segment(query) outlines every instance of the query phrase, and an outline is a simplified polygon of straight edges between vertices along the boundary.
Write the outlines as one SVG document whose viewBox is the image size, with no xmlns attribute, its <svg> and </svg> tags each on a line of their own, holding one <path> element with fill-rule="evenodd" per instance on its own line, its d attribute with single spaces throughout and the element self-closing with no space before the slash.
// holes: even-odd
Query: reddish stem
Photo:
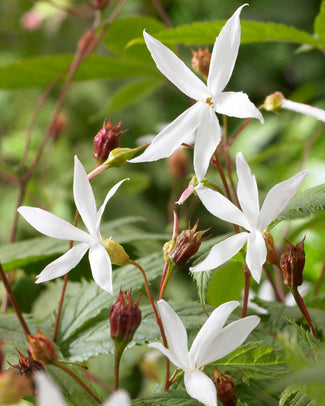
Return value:
<svg viewBox="0 0 325 406">
<path fill-rule="evenodd" d="M 309 313 L 304 303 L 303 299 L 300 294 L 296 286 L 291 288 L 290 289 L 294 297 L 296 302 L 304 317 L 312 331 L 312 332 L 316 339 L 318 339 L 318 336 L 315 328 Z"/>
<path fill-rule="evenodd" d="M 249 123 L 251 120 L 251 118 L 247 118 L 243 124 L 240 128 L 231 139 L 228 144 L 229 149 L 230 148 L 234 142 L 245 128 Z"/>
<path fill-rule="evenodd" d="M 243 318 L 246 316 L 248 304 L 249 292 L 250 274 L 250 272 L 247 266 L 244 266 L 245 285 L 244 290 L 243 307 L 242 309 L 241 318 Z"/>
</svg>

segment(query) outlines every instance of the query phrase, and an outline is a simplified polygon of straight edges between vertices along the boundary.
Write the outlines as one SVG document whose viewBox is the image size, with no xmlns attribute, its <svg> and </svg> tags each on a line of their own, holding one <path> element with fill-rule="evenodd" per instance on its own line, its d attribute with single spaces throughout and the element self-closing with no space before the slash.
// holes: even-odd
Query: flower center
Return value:
<svg viewBox="0 0 325 406">
<path fill-rule="evenodd" d="M 209 105 L 209 106 L 213 106 L 212 97 L 208 97 L 205 101 L 205 103 Z"/>
</svg>

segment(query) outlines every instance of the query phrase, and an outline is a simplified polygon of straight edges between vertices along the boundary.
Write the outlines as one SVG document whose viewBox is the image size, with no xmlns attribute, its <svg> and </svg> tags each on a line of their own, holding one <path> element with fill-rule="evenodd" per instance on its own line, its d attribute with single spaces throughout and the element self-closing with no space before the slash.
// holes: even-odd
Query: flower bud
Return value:
<svg viewBox="0 0 325 406">
<path fill-rule="evenodd" d="M 203 51 L 200 47 L 197 52 L 192 50 L 193 56 L 191 63 L 192 61 L 192 66 L 195 72 L 200 74 L 206 79 L 207 79 L 209 72 L 210 63 L 211 59 L 211 54 L 208 49 L 207 45 Z"/>
<path fill-rule="evenodd" d="M 170 175 L 174 178 L 183 178 L 186 176 L 188 167 L 189 157 L 187 150 L 183 148 L 178 148 L 167 160 L 167 164 Z"/>
<path fill-rule="evenodd" d="M 91 52 L 95 49 L 98 43 L 98 39 L 96 33 L 93 29 L 90 29 L 84 33 L 80 39 L 78 43 L 77 50 L 77 55 L 82 56 L 86 55 Z"/>
<path fill-rule="evenodd" d="M 276 92 L 266 97 L 265 101 L 263 106 L 265 110 L 270 111 L 272 111 L 276 113 L 281 113 L 282 111 L 282 103 L 285 99 L 282 93 L 280 92 Z"/>
<path fill-rule="evenodd" d="M 68 122 L 68 118 L 67 117 L 64 113 L 59 113 L 61 114 L 58 114 L 55 120 L 51 126 L 49 131 L 50 135 L 54 141 L 57 141 L 59 138 L 62 132 L 65 128 Z"/>
<path fill-rule="evenodd" d="M 267 250 L 267 253 L 266 262 L 271 265 L 279 265 L 279 255 L 274 245 L 274 241 L 272 236 L 269 232 L 265 231 L 264 233 L 263 231 L 263 235 Z"/>
<path fill-rule="evenodd" d="M 228 375 L 223 374 L 215 368 L 214 375 L 212 379 L 216 387 L 217 391 L 217 399 L 221 402 L 223 406 L 236 406 L 237 402 L 237 398 L 235 394 L 235 388 L 232 377 Z"/>
<path fill-rule="evenodd" d="M 106 161 L 111 151 L 115 149 L 120 147 L 120 136 L 128 130 L 120 131 L 120 128 L 122 121 L 114 125 L 111 124 L 111 119 L 109 118 L 107 122 L 104 121 L 102 129 L 98 132 L 94 139 L 94 156 L 99 163 L 102 163 Z"/>
<path fill-rule="evenodd" d="M 38 329 L 37 330 L 37 336 L 28 335 L 27 339 L 29 343 L 29 350 L 34 360 L 42 362 L 45 364 L 51 364 L 57 360 L 57 355 L 54 344 L 49 338 Z"/>
<path fill-rule="evenodd" d="M 105 240 L 104 241 L 105 245 L 104 246 L 107 252 L 108 253 L 112 264 L 119 265 L 123 265 L 129 262 L 129 257 L 122 246 L 110 238 Z"/>
<path fill-rule="evenodd" d="M 0 405 L 7 405 L 16 404 L 21 398 L 27 394 L 29 390 L 28 385 L 27 379 L 23 376 L 18 375 L 13 369 L 9 369 L 0 373 Z"/>
<path fill-rule="evenodd" d="M 132 159 L 135 154 L 140 150 L 141 150 L 145 147 L 141 146 L 142 147 L 132 148 L 116 148 L 110 152 L 105 164 L 107 164 L 111 167 L 120 167 L 125 165 L 128 161 L 128 160 Z"/>
<path fill-rule="evenodd" d="M 291 287 L 295 287 L 300 286 L 303 282 L 303 271 L 305 264 L 305 257 L 304 244 L 305 236 L 303 240 L 294 246 L 291 242 L 287 242 L 288 246 L 283 248 L 283 252 L 280 259 L 280 267 L 282 271 L 284 278 L 284 283 Z"/>
<path fill-rule="evenodd" d="M 181 195 L 179 199 L 176 203 L 177 204 L 182 204 L 195 192 L 195 188 L 198 184 L 197 177 L 195 176 L 193 176 L 187 187 Z"/>
<path fill-rule="evenodd" d="M 131 289 L 129 293 L 123 292 L 121 288 L 117 300 L 111 309 L 109 319 L 110 317 L 110 334 L 116 345 L 124 349 L 127 344 L 133 339 L 134 334 L 141 322 L 142 318 L 141 311 L 138 305 L 140 299 L 140 295 L 136 303 L 133 300 L 131 295 L 132 291 Z"/>
<path fill-rule="evenodd" d="M 93 7 L 97 9 L 104 9 L 108 4 L 110 0 L 93 0 Z"/>
</svg>

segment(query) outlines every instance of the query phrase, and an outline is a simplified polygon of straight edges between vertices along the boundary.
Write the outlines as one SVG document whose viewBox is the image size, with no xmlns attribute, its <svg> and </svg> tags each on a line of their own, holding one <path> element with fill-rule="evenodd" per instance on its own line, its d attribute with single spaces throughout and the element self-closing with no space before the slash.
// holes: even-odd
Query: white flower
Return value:
<svg viewBox="0 0 325 406">
<path fill-rule="evenodd" d="M 63 255 L 45 267 L 43 271 L 38 275 L 36 283 L 48 281 L 61 276 L 67 273 L 77 265 L 89 249 L 89 260 L 93 277 L 96 283 L 104 290 L 110 293 L 113 293 L 112 282 L 112 266 L 110 258 L 105 248 L 105 242 L 102 238 L 100 232 L 100 222 L 107 203 L 114 194 L 125 179 L 116 184 L 107 194 L 103 204 L 97 212 L 95 198 L 85 170 L 78 158 L 75 155 L 74 178 L 73 190 L 75 203 L 81 217 L 88 231 L 88 233 L 79 229 L 60 218 L 44 210 L 38 208 L 23 206 L 18 209 L 18 212 L 38 231 L 52 238 L 76 241 L 80 242 Z"/>
<path fill-rule="evenodd" d="M 212 155 L 216 149 L 221 139 L 221 130 L 215 112 L 240 118 L 254 117 L 263 122 L 263 118 L 260 112 L 250 101 L 247 95 L 241 92 L 222 92 L 231 77 L 237 56 L 240 43 L 240 23 L 239 16 L 243 6 L 239 7 L 223 28 L 216 40 L 213 49 L 208 77 L 206 85 L 170 50 L 157 40 L 144 31 L 144 38 L 147 46 L 159 70 L 177 87 L 187 96 L 198 102 L 188 109 L 160 132 L 143 154 L 129 161 L 133 163 L 152 161 L 168 157 L 184 142 L 195 136 L 194 161 L 195 174 L 200 182 L 205 175 Z"/>
<path fill-rule="evenodd" d="M 284 98 L 280 106 L 284 109 L 290 110 L 299 113 L 311 116 L 317 119 L 318 120 L 325 122 L 325 110 L 318 108 L 305 104 L 292 101 Z"/>
<path fill-rule="evenodd" d="M 256 327 L 260 320 L 258 316 L 251 316 L 232 322 L 224 328 L 223 327 L 230 314 L 239 304 L 239 302 L 233 301 L 225 303 L 214 310 L 197 335 L 191 347 L 190 351 L 188 351 L 188 340 L 185 328 L 181 320 L 171 307 L 163 300 L 159 300 L 158 305 L 161 318 L 164 329 L 169 346 L 169 350 L 160 343 L 150 343 L 149 346 L 157 349 L 165 355 L 176 366 L 184 371 L 184 381 L 187 392 L 192 397 L 198 400 L 207 406 L 217 406 L 217 395 L 215 386 L 210 378 L 199 370 L 206 365 L 220 359 L 233 351 L 242 344 L 251 331 Z"/>
<path fill-rule="evenodd" d="M 53 382 L 45 373 L 41 372 L 37 372 L 34 377 L 36 382 L 37 394 L 37 405 L 40 406 L 66 406 L 66 405 L 60 392 L 56 385 Z M 103 406 L 131 406 L 130 398 L 127 392 L 123 390 L 119 390 L 112 394 L 108 400 L 103 403 Z"/>
<path fill-rule="evenodd" d="M 213 269 L 224 263 L 234 256 L 244 245 L 247 241 L 246 263 L 252 275 L 256 282 L 260 281 L 263 263 L 265 263 L 267 251 L 264 239 L 262 234 L 268 226 L 283 210 L 289 201 L 296 193 L 308 173 L 307 169 L 286 180 L 276 185 L 268 192 L 260 211 L 257 184 L 242 153 L 241 152 L 236 155 L 236 166 L 238 179 L 237 192 L 241 210 L 220 193 L 205 187 L 201 184 L 197 186 L 196 191 L 203 205 L 215 216 L 221 219 L 243 227 L 248 231 L 239 233 L 214 246 L 204 261 L 192 268 L 191 271 L 196 272 Z"/>
</svg>

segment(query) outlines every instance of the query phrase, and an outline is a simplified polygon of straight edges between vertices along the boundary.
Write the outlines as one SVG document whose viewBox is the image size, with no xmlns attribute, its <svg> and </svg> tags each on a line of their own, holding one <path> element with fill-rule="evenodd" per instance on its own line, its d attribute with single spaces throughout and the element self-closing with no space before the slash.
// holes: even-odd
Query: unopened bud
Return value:
<svg viewBox="0 0 325 406">
<path fill-rule="evenodd" d="M 284 247 L 283 252 L 280 259 L 280 267 L 283 273 L 284 279 L 285 284 L 291 287 L 296 287 L 302 285 L 303 281 L 303 272 L 305 264 L 305 257 L 304 244 L 305 236 L 303 240 L 294 246 L 291 242 L 287 242 L 287 247 Z"/>
<path fill-rule="evenodd" d="M 223 374 L 217 369 L 215 369 L 213 378 L 212 379 L 216 387 L 218 400 L 221 402 L 223 406 L 236 406 L 237 402 L 237 398 L 235 394 L 235 387 L 233 383 L 233 379 L 231 376 Z"/>
<path fill-rule="evenodd" d="M 119 265 L 123 265 L 129 262 L 129 257 L 122 246 L 110 238 L 105 240 L 104 241 L 104 247 L 109 255 L 112 264 Z"/>
<path fill-rule="evenodd" d="M 77 50 L 77 55 L 82 56 L 86 55 L 91 52 L 95 49 L 98 43 L 98 39 L 96 33 L 93 29 L 89 29 L 83 34 L 78 43 Z"/>
<path fill-rule="evenodd" d="M 49 133 L 55 142 L 56 141 L 58 140 L 62 132 L 65 128 L 68 122 L 68 118 L 67 117 L 64 113 L 59 113 L 50 128 Z"/>
<path fill-rule="evenodd" d="M 282 111 L 282 103 L 284 99 L 285 101 L 284 95 L 280 92 L 276 92 L 266 97 L 265 101 L 263 106 L 265 110 L 270 111 L 272 111 L 276 113 L 281 113 Z"/>
<path fill-rule="evenodd" d="M 29 350 L 34 360 L 42 362 L 45 364 L 51 364 L 58 359 L 55 349 L 54 343 L 44 334 L 37 328 L 37 336 L 28 335 L 27 339 L 29 343 Z"/>
<path fill-rule="evenodd" d="M 128 292 L 123 292 L 121 288 L 117 300 L 111 309 L 110 314 L 110 334 L 116 345 L 122 351 L 129 342 L 133 339 L 135 331 L 136 331 L 140 324 L 142 319 L 141 311 L 138 305 L 139 303 L 140 295 L 136 303 L 134 302 L 131 295 L 132 291 Z"/>
<path fill-rule="evenodd" d="M 197 51 L 192 51 L 193 55 L 192 62 L 192 66 L 195 72 L 200 74 L 206 79 L 207 79 L 209 72 L 210 63 L 211 59 L 211 54 L 207 47 L 207 45 L 203 51 L 200 47 Z"/>
<path fill-rule="evenodd" d="M 136 153 L 141 150 L 144 149 L 144 145 L 140 147 L 134 148 L 117 148 L 111 151 L 106 161 L 105 160 L 105 164 L 107 164 L 111 167 L 119 167 L 123 166 L 128 163 L 129 159 L 130 161 Z"/>
<path fill-rule="evenodd" d="M 109 118 L 107 122 L 104 121 L 102 129 L 100 130 L 94 138 L 94 156 L 99 163 L 102 163 L 106 161 L 111 151 L 115 149 L 120 147 L 120 136 L 128 130 L 120 131 L 120 127 L 122 123 L 122 121 L 114 125 L 111 124 L 111 119 Z"/>
<path fill-rule="evenodd" d="M 108 4 L 110 0 L 93 0 L 93 7 L 97 9 L 104 9 Z"/>
<path fill-rule="evenodd" d="M 183 178 L 186 176 L 188 167 L 189 158 L 187 150 L 183 148 L 178 148 L 167 160 L 167 164 L 170 175 L 175 178 Z"/>
<path fill-rule="evenodd" d="M 189 183 L 188 187 L 187 187 L 181 195 L 176 204 L 182 204 L 194 193 L 195 189 L 195 188 L 198 184 L 198 182 L 196 176 L 193 176 L 193 177 Z"/>
<path fill-rule="evenodd" d="M 20 358 L 19 359 L 19 363 L 16 365 L 9 365 L 19 370 L 20 375 L 24 376 L 27 383 L 27 386 L 30 392 L 30 393 L 34 393 L 35 386 L 33 377 L 35 373 L 35 372 L 40 371 L 46 372 L 41 362 L 38 361 L 33 358 L 29 350 L 28 353 L 28 357 L 24 356 L 18 349 L 17 351 L 18 353 Z"/>
<path fill-rule="evenodd" d="M 29 390 L 27 379 L 23 376 L 17 374 L 14 369 L 10 369 L 0 373 L 0 405 L 7 405 L 16 404 L 24 396 L 28 394 Z"/>
<path fill-rule="evenodd" d="M 263 235 L 267 250 L 267 253 L 266 262 L 271 265 L 279 265 L 279 255 L 274 245 L 274 241 L 272 236 L 269 232 L 265 231 L 263 234 Z"/>
</svg>

